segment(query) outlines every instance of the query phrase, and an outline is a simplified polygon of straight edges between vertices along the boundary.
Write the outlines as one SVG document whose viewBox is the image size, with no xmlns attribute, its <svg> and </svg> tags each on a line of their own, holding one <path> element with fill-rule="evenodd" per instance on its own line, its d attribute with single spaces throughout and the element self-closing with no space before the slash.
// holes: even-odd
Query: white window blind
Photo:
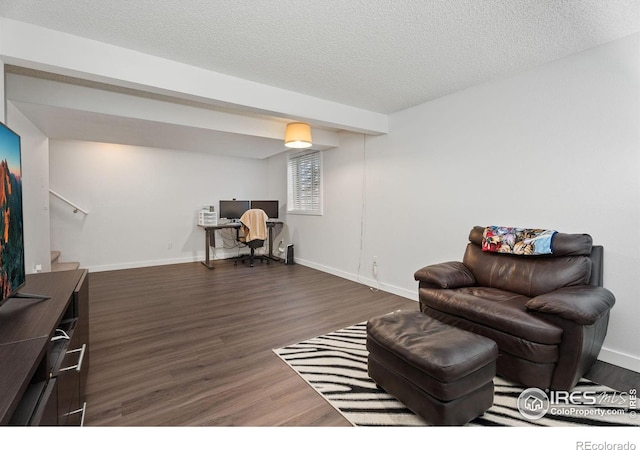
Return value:
<svg viewBox="0 0 640 450">
<path fill-rule="evenodd" d="M 288 212 L 295 214 L 305 214 L 322 215 L 322 196 L 321 155 L 320 150 L 290 155 L 288 159 Z"/>
</svg>

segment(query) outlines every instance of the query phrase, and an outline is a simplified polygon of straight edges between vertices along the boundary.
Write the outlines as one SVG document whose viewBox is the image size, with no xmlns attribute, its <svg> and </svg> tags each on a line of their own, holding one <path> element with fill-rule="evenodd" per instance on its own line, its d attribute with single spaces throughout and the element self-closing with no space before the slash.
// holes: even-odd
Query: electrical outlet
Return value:
<svg viewBox="0 0 640 450">
<path fill-rule="evenodd" d="M 375 277 L 376 276 L 378 275 L 378 269 L 377 256 L 373 256 L 372 261 L 373 259 L 372 266 L 372 271 Z"/>
<path fill-rule="evenodd" d="M 170 241 L 167 245 L 167 249 L 171 250 L 173 246 L 173 243 L 171 242 Z"/>
</svg>

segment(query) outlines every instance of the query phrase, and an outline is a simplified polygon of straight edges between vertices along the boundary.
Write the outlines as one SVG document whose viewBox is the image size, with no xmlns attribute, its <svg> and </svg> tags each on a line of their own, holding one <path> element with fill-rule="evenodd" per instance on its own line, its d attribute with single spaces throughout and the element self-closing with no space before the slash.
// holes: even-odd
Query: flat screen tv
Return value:
<svg viewBox="0 0 640 450">
<path fill-rule="evenodd" d="M 0 305 L 13 296 L 17 296 L 18 290 L 26 281 L 24 249 L 23 222 L 22 184 L 21 165 L 21 144 L 20 137 L 5 125 L 0 122 Z"/>
</svg>

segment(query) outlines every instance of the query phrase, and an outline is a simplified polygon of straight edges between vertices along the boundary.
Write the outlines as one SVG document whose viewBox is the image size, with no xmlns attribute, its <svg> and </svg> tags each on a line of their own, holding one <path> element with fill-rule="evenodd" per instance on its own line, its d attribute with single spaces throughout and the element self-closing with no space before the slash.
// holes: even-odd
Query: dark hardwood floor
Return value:
<svg viewBox="0 0 640 450">
<path fill-rule="evenodd" d="M 416 302 L 381 291 L 372 292 L 368 287 L 299 265 L 288 266 L 278 263 L 234 266 L 228 262 L 217 262 L 216 270 L 211 271 L 199 263 L 194 263 L 96 273 L 90 273 L 91 364 L 87 389 L 88 408 L 85 424 L 91 426 L 348 426 L 348 422 L 273 353 L 274 349 L 360 322 L 399 309 L 419 309 Z"/>
<path fill-rule="evenodd" d="M 228 262 L 218 262 L 212 272 L 200 263 L 193 263 L 95 273 L 90 274 L 91 365 L 87 389 L 88 406 L 85 426 L 349 426 L 348 422 L 273 353 L 274 349 L 360 322 L 399 309 L 418 310 L 416 302 L 381 291 L 372 292 L 368 287 L 299 265 L 288 266 L 278 263 L 234 266 Z M 640 375 L 598 362 L 589 375 L 592 380 L 623 390 L 639 386 Z"/>
</svg>

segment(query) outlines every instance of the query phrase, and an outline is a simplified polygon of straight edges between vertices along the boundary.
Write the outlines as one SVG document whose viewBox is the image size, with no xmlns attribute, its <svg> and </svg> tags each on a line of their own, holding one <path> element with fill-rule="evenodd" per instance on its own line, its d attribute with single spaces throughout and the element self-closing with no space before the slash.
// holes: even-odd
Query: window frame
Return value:
<svg viewBox="0 0 640 450">
<path fill-rule="evenodd" d="M 287 214 L 312 215 L 320 216 L 323 215 L 323 172 L 322 168 L 323 162 L 322 152 L 319 150 L 306 150 L 304 151 L 292 152 L 287 155 Z M 298 201 L 294 201 L 294 198 L 301 196 L 293 190 L 300 188 L 300 184 L 299 175 L 297 180 L 294 180 L 294 165 L 295 163 L 298 175 L 300 171 L 300 164 L 306 158 L 313 164 L 317 164 L 317 186 L 315 195 L 313 191 L 313 181 L 310 181 L 311 199 L 310 204 L 317 203 L 317 207 L 302 207 Z M 313 195 L 317 196 L 316 202 L 314 202 Z"/>
</svg>

